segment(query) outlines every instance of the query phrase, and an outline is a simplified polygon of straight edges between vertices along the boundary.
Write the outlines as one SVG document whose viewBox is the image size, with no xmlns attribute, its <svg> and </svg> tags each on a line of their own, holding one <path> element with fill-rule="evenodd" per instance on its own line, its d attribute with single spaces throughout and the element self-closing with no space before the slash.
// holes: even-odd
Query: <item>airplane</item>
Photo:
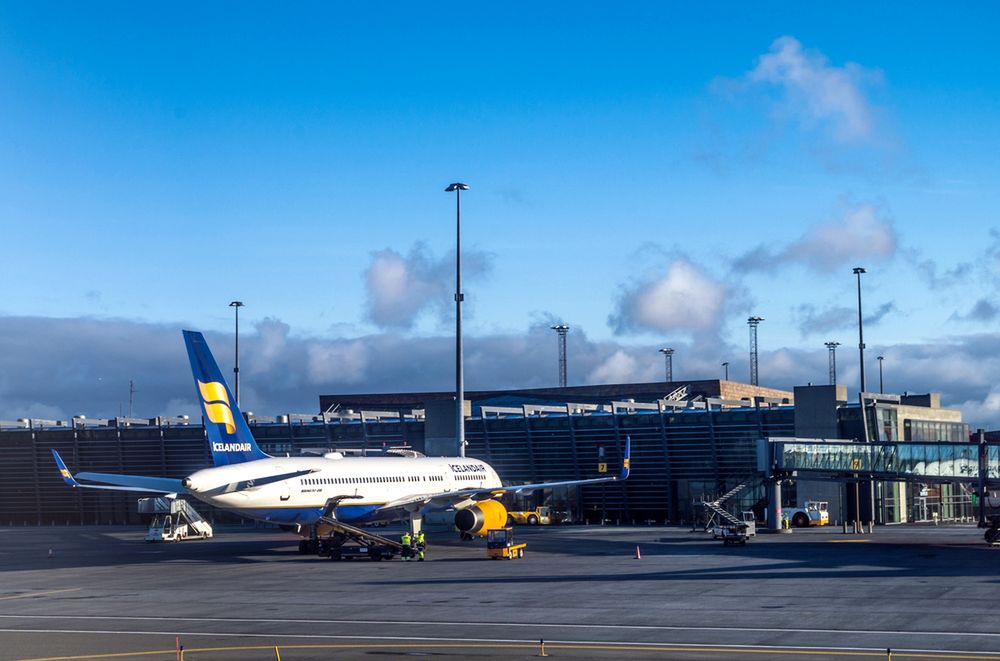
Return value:
<svg viewBox="0 0 1000 661">
<path fill-rule="evenodd" d="M 88 472 L 72 474 L 55 449 L 51 451 L 63 480 L 71 487 L 190 496 L 211 505 L 246 518 L 277 524 L 316 541 L 323 532 L 321 518 L 328 517 L 353 525 L 406 520 L 414 532 L 420 529 L 425 512 L 455 510 L 455 525 L 465 539 L 486 535 L 488 530 L 507 526 L 508 512 L 499 499 L 502 495 L 549 488 L 625 481 L 630 475 L 630 437 L 626 437 L 622 468 L 616 476 L 504 486 L 496 471 L 485 461 L 467 457 L 347 456 L 335 451 L 318 456 L 272 457 L 260 450 L 201 332 L 182 331 L 199 399 L 214 465 L 194 472 L 182 479 Z"/>
</svg>

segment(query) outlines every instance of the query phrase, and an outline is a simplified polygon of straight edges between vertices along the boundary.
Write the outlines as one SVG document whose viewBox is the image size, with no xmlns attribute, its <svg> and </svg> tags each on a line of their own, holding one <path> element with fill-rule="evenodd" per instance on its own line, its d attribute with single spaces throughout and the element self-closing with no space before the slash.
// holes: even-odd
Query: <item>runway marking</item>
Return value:
<svg viewBox="0 0 1000 661">
<path fill-rule="evenodd" d="M 610 643 L 579 641 L 552 641 L 545 646 L 554 650 L 591 650 L 641 653 L 652 652 L 688 652 L 701 653 L 816 656 L 840 656 L 885 658 L 885 650 L 881 648 L 833 648 L 777 646 L 695 645 L 678 645 L 647 643 Z M 202 653 L 271 650 L 277 648 L 286 650 L 325 649 L 331 650 L 390 649 L 516 649 L 533 650 L 539 647 L 534 641 L 518 641 L 479 639 L 467 640 L 443 638 L 405 638 L 422 641 L 407 643 L 392 642 L 287 645 L 240 646 L 185 648 L 185 656 Z M 908 650 L 897 650 L 892 653 L 900 658 L 958 660 L 1000 661 L 1000 656 L 990 653 Z M 64 656 L 27 658 L 18 661 L 76 661 L 147 656 L 173 653 L 174 649 Z M 232 636 L 264 637 L 269 634 L 221 634 Z M 372 638 L 372 640 L 401 640 L 395 637 Z"/>
<path fill-rule="evenodd" d="M 999 632 L 968 632 L 877 630 L 753 627 L 651 625 L 556 623 L 536 623 L 492 622 L 495 627 L 526 628 L 604 629 L 650 631 L 737 632 L 768 633 L 838 634 L 871 635 L 984 637 L 995 638 L 1000 637 Z M 433 621 L 353 620 L 341 619 L 290 619 L 145 616 L 95 615 L 40 615 L 0 614 L 0 619 L 98 620 L 242 623 L 263 624 L 317 624 L 416 626 L 476 626 L 477 622 Z"/>
<path fill-rule="evenodd" d="M 872 540 L 864 539 L 848 539 L 844 540 L 828 540 L 828 543 L 870 543 Z"/>
<path fill-rule="evenodd" d="M 82 588 L 71 588 L 67 589 L 63 589 L 21 594 L 19 595 L 15 595 L 0 597 L 0 601 L 17 599 L 48 595 L 76 591 L 80 590 Z"/>
</svg>

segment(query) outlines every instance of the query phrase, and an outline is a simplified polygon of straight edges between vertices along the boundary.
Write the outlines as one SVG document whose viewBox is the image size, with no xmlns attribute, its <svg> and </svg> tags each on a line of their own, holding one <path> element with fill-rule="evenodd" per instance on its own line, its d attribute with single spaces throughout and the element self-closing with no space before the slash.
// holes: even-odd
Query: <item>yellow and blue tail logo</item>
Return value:
<svg viewBox="0 0 1000 661">
<path fill-rule="evenodd" d="M 205 421 L 206 429 L 214 464 L 218 466 L 261 459 L 269 457 L 259 449 L 240 411 L 202 334 L 191 331 L 183 331 L 185 342 Z"/>
<path fill-rule="evenodd" d="M 224 425 L 228 434 L 235 434 L 236 430 L 234 418 L 226 389 L 222 382 L 213 382 L 207 383 L 197 380 L 204 410 L 209 421 Z"/>
</svg>

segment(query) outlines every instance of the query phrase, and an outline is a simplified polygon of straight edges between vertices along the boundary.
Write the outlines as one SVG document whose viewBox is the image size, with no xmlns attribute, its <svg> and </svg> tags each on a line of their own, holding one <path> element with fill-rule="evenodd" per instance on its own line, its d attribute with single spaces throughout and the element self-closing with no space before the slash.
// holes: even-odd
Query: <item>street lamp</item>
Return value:
<svg viewBox="0 0 1000 661">
<path fill-rule="evenodd" d="M 728 381 L 729 379 L 729 373 L 728 369 L 729 367 L 729 363 L 727 360 L 726 362 L 722 362 L 721 365 L 724 369 L 724 380 Z"/>
<path fill-rule="evenodd" d="M 674 352 L 674 348 L 662 348 L 658 350 L 665 355 L 665 374 L 666 382 L 672 382 L 672 356 Z"/>
<path fill-rule="evenodd" d="M 461 285 L 461 215 L 460 196 L 462 190 L 469 190 L 469 185 L 462 183 L 451 183 L 444 192 L 455 192 L 456 196 L 456 292 L 454 297 L 456 304 L 456 439 L 458 446 L 459 456 L 465 457 L 464 410 L 464 385 L 462 323 L 461 305 L 464 298 Z"/>
<path fill-rule="evenodd" d="M 857 277 L 858 315 L 859 343 L 860 379 L 861 393 L 866 390 L 864 355 L 865 345 L 863 339 L 862 308 L 861 297 L 861 274 L 867 273 L 863 267 L 854 267 L 853 272 Z"/>
<path fill-rule="evenodd" d="M 880 391 L 879 389 L 880 394 L 884 394 L 883 377 L 883 364 L 884 356 L 879 355 L 877 358 L 879 365 L 879 379 Z"/>
<path fill-rule="evenodd" d="M 235 314 L 235 360 L 234 373 L 235 395 L 237 407 L 240 405 L 240 387 L 239 364 L 239 309 L 245 305 L 240 301 L 232 301 L 228 306 L 234 308 Z"/>
</svg>

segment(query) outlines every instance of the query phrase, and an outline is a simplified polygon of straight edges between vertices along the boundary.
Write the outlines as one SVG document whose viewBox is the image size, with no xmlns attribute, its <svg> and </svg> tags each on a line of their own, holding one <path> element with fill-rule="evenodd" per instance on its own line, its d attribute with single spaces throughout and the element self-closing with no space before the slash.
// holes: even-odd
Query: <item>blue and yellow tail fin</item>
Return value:
<svg viewBox="0 0 1000 661">
<path fill-rule="evenodd" d="M 202 411 L 214 464 L 219 466 L 268 458 L 267 454 L 260 450 L 202 334 L 184 330 L 183 334 Z"/>
</svg>

